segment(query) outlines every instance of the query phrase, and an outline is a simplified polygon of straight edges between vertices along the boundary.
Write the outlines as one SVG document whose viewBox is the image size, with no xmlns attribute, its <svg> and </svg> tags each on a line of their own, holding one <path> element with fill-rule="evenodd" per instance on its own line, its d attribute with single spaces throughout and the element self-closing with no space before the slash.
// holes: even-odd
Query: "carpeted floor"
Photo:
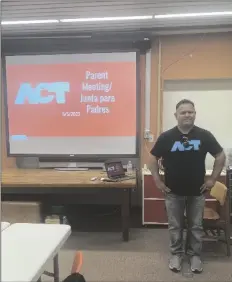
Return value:
<svg viewBox="0 0 232 282">
<path fill-rule="evenodd" d="M 137 282 L 148 281 L 152 282 L 161 281 L 232 281 L 232 258 L 225 257 L 224 245 L 219 243 L 204 243 L 204 271 L 202 274 L 194 275 L 189 271 L 187 260 L 184 264 L 183 271 L 178 274 L 173 273 L 167 268 L 169 255 L 168 250 L 168 233 L 167 229 L 132 228 L 131 232 L 131 240 L 128 242 L 121 241 L 121 232 L 73 232 L 66 244 L 60 253 L 59 261 L 60 265 L 60 281 L 70 274 L 73 259 L 75 250 L 81 250 L 83 253 L 83 262 L 82 273 L 85 277 L 87 282 L 116 281 L 124 281 Z M 43 276 L 41 281 L 51 281 L 54 279 Z M 47 270 L 52 270 L 52 261 L 47 266 Z"/>
</svg>

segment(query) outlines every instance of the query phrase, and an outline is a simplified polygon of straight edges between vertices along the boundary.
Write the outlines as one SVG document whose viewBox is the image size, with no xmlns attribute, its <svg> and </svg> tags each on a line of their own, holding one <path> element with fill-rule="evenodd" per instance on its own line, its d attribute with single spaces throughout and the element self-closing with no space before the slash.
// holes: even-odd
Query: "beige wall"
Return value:
<svg viewBox="0 0 232 282">
<path fill-rule="evenodd" d="M 157 103 L 158 99 L 158 76 L 159 46 L 161 47 L 161 97 L 162 99 L 162 87 L 163 81 L 169 79 L 173 80 L 180 79 L 207 79 L 232 78 L 232 33 L 224 33 L 222 34 L 194 35 L 170 36 L 160 38 L 160 45 L 159 44 L 158 39 L 153 42 L 152 48 L 151 101 L 150 100 L 151 118 L 150 122 L 151 126 L 151 130 L 157 137 L 157 119 L 158 107 Z M 145 57 L 141 55 L 141 65 L 140 69 L 141 83 L 141 99 L 140 103 L 141 111 L 141 129 L 142 151 L 142 164 L 147 162 L 149 151 L 152 145 L 151 143 L 145 143 L 143 139 L 144 124 L 145 86 Z M 5 124 L 3 118 L 2 133 L 3 138 L 2 147 L 2 167 L 7 168 L 16 167 L 15 158 L 8 158 L 6 154 L 6 149 L 4 137 L 5 135 Z M 160 123 L 162 123 L 162 101 L 161 99 Z"/>
</svg>

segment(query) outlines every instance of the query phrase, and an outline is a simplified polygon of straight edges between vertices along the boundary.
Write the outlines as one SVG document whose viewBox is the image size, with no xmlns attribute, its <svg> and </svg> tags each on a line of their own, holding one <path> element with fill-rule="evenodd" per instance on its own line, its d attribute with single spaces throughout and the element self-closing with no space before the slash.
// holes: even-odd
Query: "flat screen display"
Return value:
<svg viewBox="0 0 232 282">
<path fill-rule="evenodd" d="M 62 55 L 42 55 L 6 56 L 6 92 L 9 153 L 13 155 L 116 155 L 132 155 L 136 153 L 136 89 L 136 52 L 121 52 L 117 53 L 72 54 Z"/>
</svg>

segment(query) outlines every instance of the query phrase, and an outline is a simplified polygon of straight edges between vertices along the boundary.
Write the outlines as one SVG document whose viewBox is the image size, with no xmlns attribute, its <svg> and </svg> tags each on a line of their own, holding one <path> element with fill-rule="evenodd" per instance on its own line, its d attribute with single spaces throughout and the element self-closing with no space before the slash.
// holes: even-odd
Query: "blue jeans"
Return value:
<svg viewBox="0 0 232 282">
<path fill-rule="evenodd" d="M 185 225 L 185 212 L 186 210 L 187 228 L 188 226 L 187 234 L 188 242 L 186 250 L 188 255 L 194 255 L 201 256 L 202 244 L 203 226 L 202 226 L 204 210 L 205 202 L 205 195 L 195 196 L 179 196 L 172 193 L 168 193 L 165 197 L 165 202 L 168 219 L 169 230 L 170 238 L 170 252 L 174 255 L 179 254 L 183 254 L 185 250 L 184 246 L 183 233 Z"/>
</svg>

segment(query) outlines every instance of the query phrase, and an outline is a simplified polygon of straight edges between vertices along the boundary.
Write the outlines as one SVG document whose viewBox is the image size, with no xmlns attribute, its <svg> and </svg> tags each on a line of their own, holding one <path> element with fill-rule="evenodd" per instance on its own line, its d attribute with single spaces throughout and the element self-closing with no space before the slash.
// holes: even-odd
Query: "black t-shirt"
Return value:
<svg viewBox="0 0 232 282">
<path fill-rule="evenodd" d="M 205 159 L 208 152 L 213 156 L 223 151 L 221 146 L 213 135 L 208 131 L 198 127 L 194 126 L 188 134 L 184 134 L 180 132 L 177 126 L 160 135 L 151 151 L 152 155 L 158 158 L 162 158 L 165 172 L 165 183 L 168 188 L 170 188 L 173 193 L 183 196 L 195 196 L 200 195 L 200 187 L 203 185 L 205 176 Z"/>
</svg>

